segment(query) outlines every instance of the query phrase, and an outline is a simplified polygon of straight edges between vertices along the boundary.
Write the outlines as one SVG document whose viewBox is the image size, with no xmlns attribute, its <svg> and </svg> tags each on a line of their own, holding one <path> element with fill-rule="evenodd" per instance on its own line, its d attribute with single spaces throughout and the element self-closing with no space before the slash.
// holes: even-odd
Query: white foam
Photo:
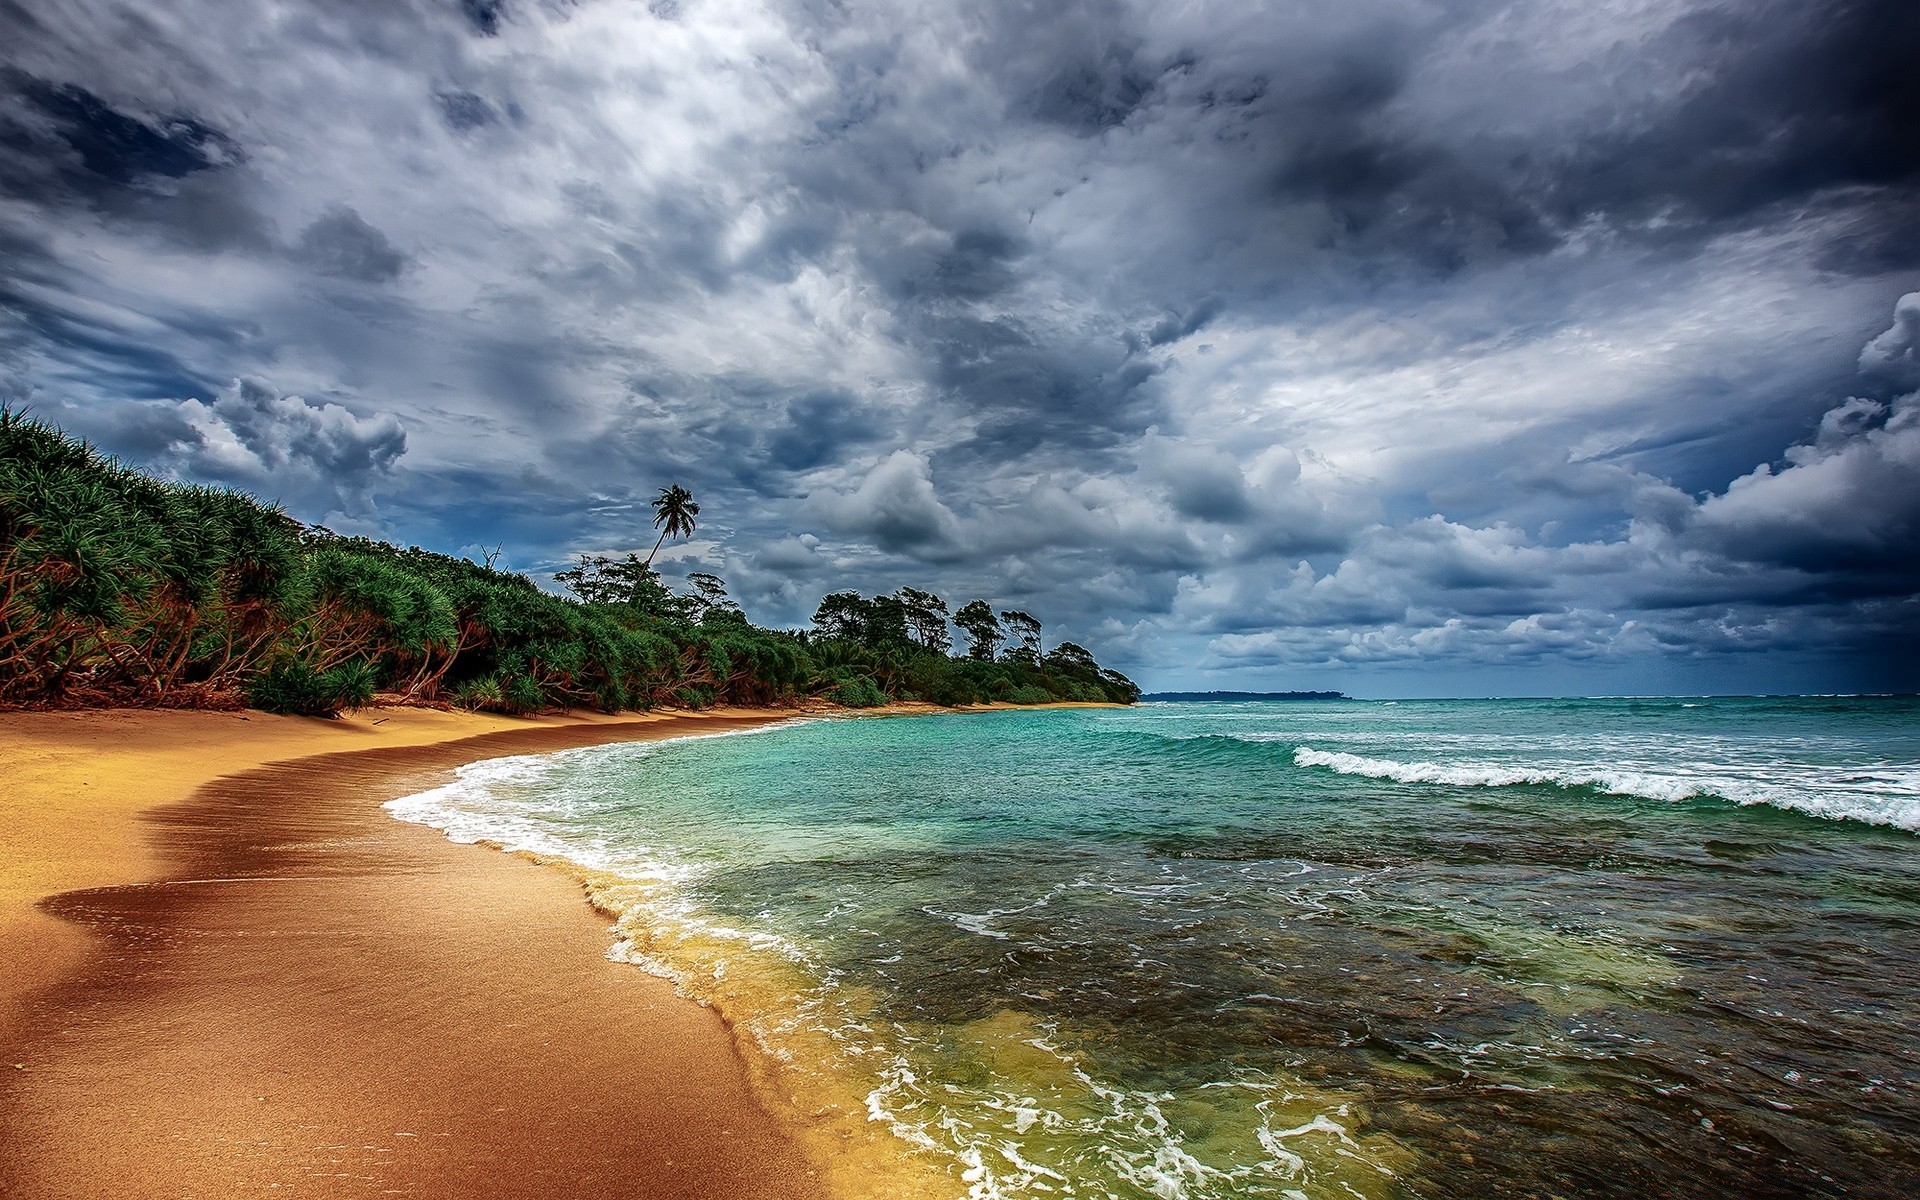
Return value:
<svg viewBox="0 0 1920 1200">
<path fill-rule="evenodd" d="M 605 757 L 628 759 L 646 757 L 676 743 L 759 734 L 810 722 L 802 719 L 741 729 L 681 735 L 643 743 L 612 743 L 553 752 L 481 760 L 456 768 L 453 780 L 445 785 L 389 801 L 382 807 L 397 819 L 438 829 L 458 844 L 490 842 L 507 849 L 563 858 L 590 869 L 614 872 L 641 881 L 685 882 L 689 869 L 644 855 L 613 855 L 603 846 L 558 838 L 538 815 L 568 804 L 543 788 L 556 765 Z M 527 791 L 535 800 L 510 799 L 512 791 Z"/>
<path fill-rule="evenodd" d="M 1828 819 L 1849 820 L 1920 833 L 1920 773 L 1891 769 L 1839 772 L 1809 768 L 1798 778 L 1786 779 L 1777 768 L 1768 773 L 1756 768 L 1743 773 L 1685 776 L 1660 771 L 1564 764 L 1546 768 L 1482 762 L 1442 763 L 1392 760 L 1298 746 L 1293 757 L 1297 766 L 1326 768 L 1337 773 L 1410 783 L 1433 783 L 1463 787 L 1499 787 L 1530 784 L 1593 789 L 1607 793 L 1672 802 L 1709 796 L 1745 806 L 1767 805 Z"/>
</svg>

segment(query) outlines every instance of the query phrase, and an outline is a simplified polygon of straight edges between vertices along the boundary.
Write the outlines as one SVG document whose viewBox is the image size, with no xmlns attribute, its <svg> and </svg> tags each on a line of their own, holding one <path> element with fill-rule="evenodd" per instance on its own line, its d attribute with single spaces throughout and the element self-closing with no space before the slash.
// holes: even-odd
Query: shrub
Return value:
<svg viewBox="0 0 1920 1200">
<path fill-rule="evenodd" d="M 528 672 L 513 670 L 505 673 L 497 679 L 497 685 L 501 698 L 501 707 L 504 711 L 518 715 L 534 713 L 549 706 L 539 682 Z"/>
<path fill-rule="evenodd" d="M 345 663 L 326 671 L 319 671 L 303 660 L 287 660 L 272 665 L 250 680 L 247 699 L 255 707 L 278 714 L 334 717 L 342 711 L 363 708 L 374 695 L 376 679 L 373 668 L 363 661 Z"/>
<path fill-rule="evenodd" d="M 887 699 L 872 679 L 861 677 L 840 684 L 828 691 L 825 695 L 834 702 L 850 708 L 869 708 L 883 705 Z"/>
<path fill-rule="evenodd" d="M 455 692 L 455 702 L 462 707 L 473 710 L 501 710 L 504 706 L 504 699 L 497 678 L 491 676 L 468 681 L 460 685 Z"/>
</svg>

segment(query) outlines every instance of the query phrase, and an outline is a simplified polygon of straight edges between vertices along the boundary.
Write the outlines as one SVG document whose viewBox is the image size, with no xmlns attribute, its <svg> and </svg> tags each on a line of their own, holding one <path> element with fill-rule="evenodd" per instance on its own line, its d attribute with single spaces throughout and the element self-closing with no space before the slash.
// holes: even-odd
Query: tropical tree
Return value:
<svg viewBox="0 0 1920 1200">
<path fill-rule="evenodd" d="M 856 591 L 843 591 L 828 594 L 822 598 L 812 619 L 818 636 L 823 639 L 844 639 L 850 641 L 860 640 L 868 624 L 866 601 Z"/>
<path fill-rule="evenodd" d="M 581 554 L 579 566 L 554 574 L 553 578 L 567 588 L 584 603 L 629 605 L 651 613 L 663 613 L 672 610 L 671 595 L 648 565 L 630 552 L 623 561 Z"/>
<path fill-rule="evenodd" d="M 999 646 L 1005 639 L 1005 634 L 991 607 L 985 600 L 975 599 L 962 606 L 954 615 L 954 622 L 968 637 L 970 642 L 969 657 L 982 661 L 994 661 Z"/>
<path fill-rule="evenodd" d="M 722 616 L 732 622 L 736 618 L 744 618 L 744 614 L 737 603 L 732 600 L 722 579 L 714 574 L 706 572 L 692 572 L 687 577 L 688 584 L 694 589 L 693 594 L 683 598 L 698 620 L 705 620 Z"/>
<path fill-rule="evenodd" d="M 688 490 L 677 484 L 662 489 L 652 505 L 655 514 L 654 525 L 662 531 L 645 563 L 648 568 L 667 536 L 682 537 L 690 536 L 695 530 L 700 507 Z"/>
<path fill-rule="evenodd" d="M 824 597 L 812 619 L 820 638 L 846 640 L 872 651 L 912 646 L 908 631 L 908 607 L 895 596 L 886 595 L 864 598 L 856 591 L 842 591 Z"/>
<path fill-rule="evenodd" d="M 1021 610 L 1003 610 L 999 615 L 1003 626 L 1009 636 L 1019 643 L 1018 653 L 1022 661 L 1038 666 L 1041 655 L 1041 622 Z M 1016 653 L 1010 649 L 1009 655 Z"/>
<path fill-rule="evenodd" d="M 952 645 L 948 627 L 949 611 L 945 601 L 935 594 L 910 587 L 902 587 L 894 596 L 903 605 L 907 622 L 921 643 L 928 651 L 945 656 Z"/>
</svg>

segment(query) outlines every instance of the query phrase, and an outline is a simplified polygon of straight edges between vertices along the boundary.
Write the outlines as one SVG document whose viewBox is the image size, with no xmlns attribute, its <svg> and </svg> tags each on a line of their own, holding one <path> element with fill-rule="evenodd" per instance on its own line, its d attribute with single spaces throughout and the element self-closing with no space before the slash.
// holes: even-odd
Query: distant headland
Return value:
<svg viewBox="0 0 1920 1200">
<path fill-rule="evenodd" d="M 1202 692 L 1160 692 L 1141 695 L 1140 700 L 1147 702 L 1253 702 L 1276 701 L 1321 701 L 1350 699 L 1344 693 L 1336 691 L 1296 691 L 1274 692 L 1232 691 L 1206 691 Z"/>
</svg>

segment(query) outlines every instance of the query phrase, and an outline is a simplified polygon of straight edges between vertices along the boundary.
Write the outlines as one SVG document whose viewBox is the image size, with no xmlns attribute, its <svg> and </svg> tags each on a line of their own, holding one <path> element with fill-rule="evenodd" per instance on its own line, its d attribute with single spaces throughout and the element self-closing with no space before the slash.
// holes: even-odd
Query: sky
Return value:
<svg viewBox="0 0 1920 1200">
<path fill-rule="evenodd" d="M 1024 610 L 1151 688 L 1332 689 L 1377 696 L 1920 690 L 1920 7 L 1907 0 L 1291 0 L 974 0 L 961 4 L 843 0 L 0 0 L 0 396 L 161 475 L 254 490 L 302 520 L 499 563 L 545 580 L 579 553 L 647 552 L 656 490 L 683 483 L 703 505 L 696 536 L 661 551 L 662 574 L 714 571 L 761 623 L 803 626 L 825 591 L 916 586 Z"/>
</svg>

